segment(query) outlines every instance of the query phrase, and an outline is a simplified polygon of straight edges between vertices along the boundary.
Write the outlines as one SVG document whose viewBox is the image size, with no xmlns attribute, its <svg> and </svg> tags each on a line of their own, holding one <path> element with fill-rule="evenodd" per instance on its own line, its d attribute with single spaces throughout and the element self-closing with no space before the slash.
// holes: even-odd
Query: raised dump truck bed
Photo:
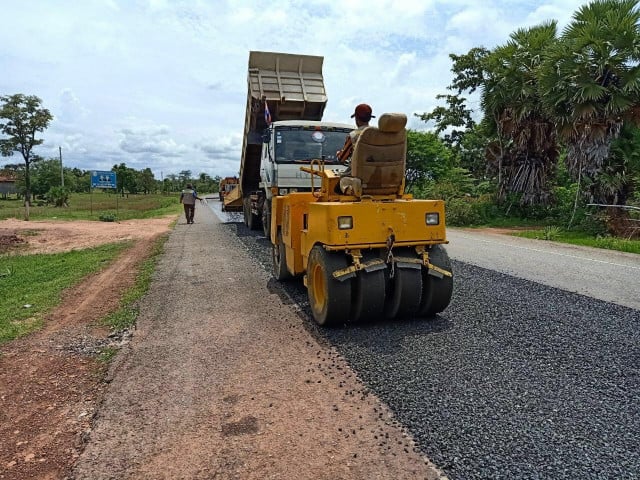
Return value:
<svg viewBox="0 0 640 480">
<path fill-rule="evenodd" d="M 265 113 L 265 104 L 270 112 L 271 121 L 292 120 L 321 120 L 327 101 L 322 71 L 323 57 L 306 55 L 252 51 L 249 56 L 248 73 L 248 89 L 241 163 L 240 168 L 240 180 L 241 196 L 245 198 L 260 187 L 260 161 L 262 146 L 262 135 L 268 125 Z"/>
</svg>

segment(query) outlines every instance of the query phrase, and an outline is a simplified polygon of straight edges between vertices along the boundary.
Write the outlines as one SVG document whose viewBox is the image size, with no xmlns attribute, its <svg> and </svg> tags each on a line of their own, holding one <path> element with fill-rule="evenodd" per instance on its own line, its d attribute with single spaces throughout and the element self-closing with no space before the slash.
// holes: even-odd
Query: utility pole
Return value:
<svg viewBox="0 0 640 480">
<path fill-rule="evenodd" d="M 64 176 L 62 159 L 61 146 L 59 146 L 59 153 L 61 172 L 61 185 L 64 189 Z"/>
</svg>

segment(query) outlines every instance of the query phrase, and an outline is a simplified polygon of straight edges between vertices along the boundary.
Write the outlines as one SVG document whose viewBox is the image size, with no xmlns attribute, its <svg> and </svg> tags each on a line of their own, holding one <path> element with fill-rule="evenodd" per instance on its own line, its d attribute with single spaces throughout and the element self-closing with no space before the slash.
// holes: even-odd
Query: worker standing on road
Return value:
<svg viewBox="0 0 640 480">
<path fill-rule="evenodd" d="M 195 202 L 197 200 L 202 201 L 202 198 L 198 197 L 197 193 L 192 184 L 187 184 L 185 189 L 183 189 L 180 196 L 180 200 L 184 207 L 185 216 L 188 224 L 194 224 Z"/>
</svg>

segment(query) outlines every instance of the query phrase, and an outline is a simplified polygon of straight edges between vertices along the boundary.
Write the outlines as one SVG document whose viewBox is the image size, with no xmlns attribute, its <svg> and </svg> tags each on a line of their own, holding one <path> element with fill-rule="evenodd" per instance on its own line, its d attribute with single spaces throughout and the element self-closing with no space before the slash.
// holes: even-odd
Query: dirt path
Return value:
<svg viewBox="0 0 640 480">
<path fill-rule="evenodd" d="M 0 438 L 8 439 L 0 454 L 0 479 L 44 478 L 105 479 L 109 478 L 226 479 L 385 479 L 444 478 L 414 447 L 411 440 L 394 421 L 387 409 L 362 385 L 342 358 L 309 334 L 297 312 L 270 279 L 221 228 L 213 214 L 202 207 L 197 213 L 195 226 L 180 222 L 170 237 L 150 291 L 141 304 L 141 314 L 131 343 L 125 345 L 106 375 L 92 353 L 92 347 L 104 340 L 107 333 L 90 325 L 112 306 L 104 305 L 94 313 L 96 302 L 125 290 L 131 272 L 159 231 L 142 239 L 103 274 L 91 278 L 67 295 L 63 308 L 53 314 L 42 332 L 4 346 L 0 360 Z M 72 224 L 66 224 L 66 236 L 74 236 Z M 149 228 L 132 227 L 132 232 L 149 232 Z M 51 244 L 26 237 L 32 243 Z M 111 288 L 109 295 L 95 295 Z"/>
</svg>

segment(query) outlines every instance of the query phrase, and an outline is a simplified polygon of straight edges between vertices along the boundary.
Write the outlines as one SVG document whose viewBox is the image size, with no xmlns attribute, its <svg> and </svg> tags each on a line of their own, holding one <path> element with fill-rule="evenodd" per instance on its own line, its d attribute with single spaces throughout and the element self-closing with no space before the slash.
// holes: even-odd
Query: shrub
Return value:
<svg viewBox="0 0 640 480">
<path fill-rule="evenodd" d="M 456 226 L 466 226 L 484 224 L 489 223 L 493 220 L 504 215 L 498 206 L 493 203 L 493 196 L 490 194 L 484 194 L 479 197 L 465 196 L 466 197 L 451 198 L 445 203 L 447 225 Z"/>
<path fill-rule="evenodd" d="M 111 213 L 101 213 L 99 216 L 99 220 L 105 222 L 113 222 L 117 221 L 117 218 L 115 214 Z"/>
<path fill-rule="evenodd" d="M 53 204 L 54 206 L 59 207 L 68 206 L 70 192 L 66 188 L 58 186 L 50 188 L 46 196 L 47 203 Z"/>
<path fill-rule="evenodd" d="M 550 241 L 558 239 L 562 231 L 558 226 L 549 225 L 544 228 L 544 229 L 542 233 L 542 239 L 545 240 Z"/>
</svg>

